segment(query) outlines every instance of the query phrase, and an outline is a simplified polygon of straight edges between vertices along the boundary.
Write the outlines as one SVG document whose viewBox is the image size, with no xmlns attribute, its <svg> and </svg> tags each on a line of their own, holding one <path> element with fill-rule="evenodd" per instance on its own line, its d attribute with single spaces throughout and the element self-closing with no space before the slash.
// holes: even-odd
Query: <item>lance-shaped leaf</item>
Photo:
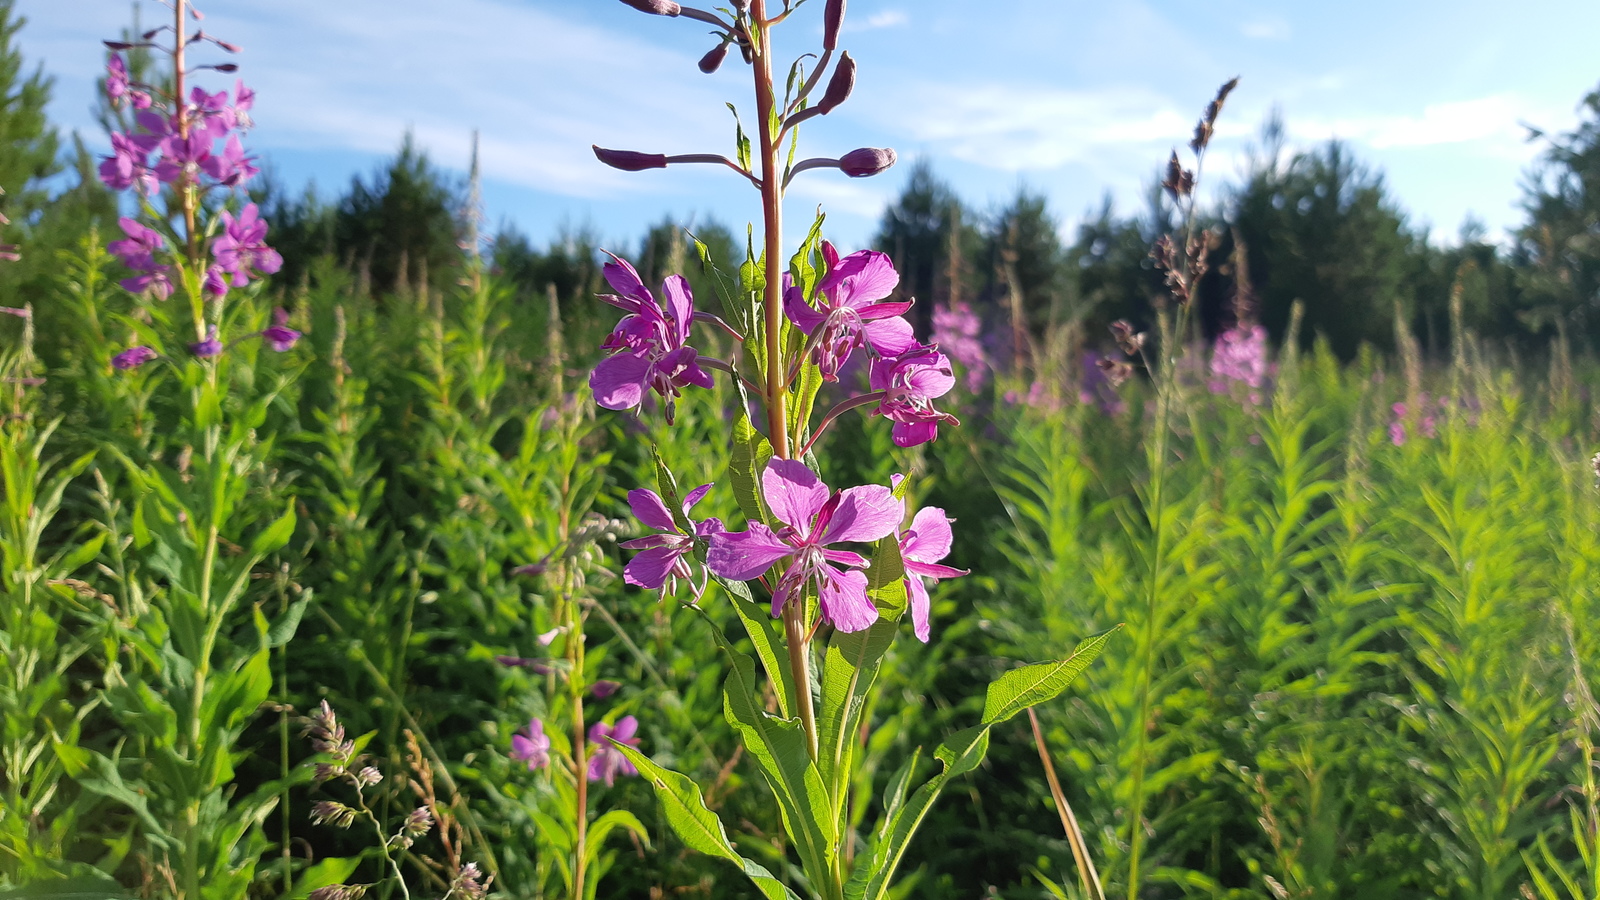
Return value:
<svg viewBox="0 0 1600 900">
<path fill-rule="evenodd" d="M 707 618 L 719 645 L 731 663 L 724 692 L 725 715 L 729 724 L 735 728 L 778 800 L 786 831 L 795 843 L 808 877 L 819 883 L 828 877 L 838 841 L 833 817 L 829 815 L 828 793 L 815 763 L 810 758 L 805 735 L 797 719 L 773 717 L 762 708 L 753 660 L 733 648 L 724 634 Z"/>
<path fill-rule="evenodd" d="M 698 786 L 686 776 L 658 765 L 637 749 L 624 745 L 616 745 L 645 778 L 650 781 L 663 808 L 669 824 L 690 849 L 727 860 L 740 868 L 768 900 L 799 900 L 798 896 L 784 885 L 764 867 L 740 855 L 730 842 L 721 821 L 707 807 Z"/>
<path fill-rule="evenodd" d="M 633 813 L 622 809 L 613 809 L 601 816 L 587 828 L 585 842 L 585 858 L 587 866 L 594 867 L 605 841 L 613 831 L 619 828 L 631 833 L 641 841 L 646 849 L 651 849 L 650 838 L 646 829 Z"/>
<path fill-rule="evenodd" d="M 769 442 L 755 427 L 746 413 L 742 412 L 735 421 L 734 440 L 730 463 L 730 477 L 738 504 L 749 521 L 770 524 L 765 514 L 759 488 L 761 474 L 774 453 Z M 742 388 L 740 389 L 741 402 L 745 400 Z M 743 409 L 749 409 L 746 401 Z"/>
<path fill-rule="evenodd" d="M 987 726 L 1002 722 L 1030 707 L 1058 697 L 1098 656 L 1112 635 L 1123 626 L 1119 625 L 1107 631 L 1082 641 L 1064 660 L 1027 666 L 1005 673 L 988 687 L 982 720 Z"/>
<path fill-rule="evenodd" d="M 881 900 L 887 895 L 892 878 L 914 834 L 950 779 L 976 768 L 986 754 L 989 741 L 989 725 L 978 725 L 953 735 L 939 746 L 934 756 L 946 765 L 944 770 L 919 788 L 905 805 L 891 811 L 879 832 L 881 836 L 869 853 L 860 854 L 844 892 L 846 900 Z"/>
<path fill-rule="evenodd" d="M 714 579 L 726 590 L 735 609 L 742 622 L 764 668 L 774 685 L 780 717 L 791 718 L 796 708 L 796 697 L 786 649 L 781 649 L 783 639 L 780 622 L 772 617 L 765 606 L 756 601 L 745 582 L 727 580 L 713 575 Z"/>
<path fill-rule="evenodd" d="M 866 630 L 852 633 L 834 632 L 824 655 L 821 677 L 821 703 L 818 720 L 819 766 L 834 795 L 836 811 L 842 811 L 845 789 L 851 777 L 861 714 L 907 604 L 904 583 L 904 566 L 897 539 L 893 535 L 878 542 L 869 571 L 868 594 L 880 612 L 880 619 Z"/>
</svg>

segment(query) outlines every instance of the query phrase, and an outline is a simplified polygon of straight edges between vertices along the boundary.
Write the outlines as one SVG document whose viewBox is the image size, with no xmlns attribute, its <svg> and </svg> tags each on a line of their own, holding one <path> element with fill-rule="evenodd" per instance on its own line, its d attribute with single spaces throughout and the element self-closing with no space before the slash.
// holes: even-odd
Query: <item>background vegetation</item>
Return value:
<svg viewBox="0 0 1600 900">
<path fill-rule="evenodd" d="M 1161 285 L 1147 249 L 1175 216 L 1154 188 L 1148 212 L 1125 220 L 1106 207 L 1065 246 L 1044 200 L 1024 192 L 999 211 L 972 210 L 921 164 L 885 217 L 876 244 L 894 256 L 929 333 L 936 310 L 971 305 L 983 367 L 956 404 L 969 427 L 938 445 L 905 452 L 849 419 L 829 435 L 832 484 L 919 471 L 918 492 L 961 520 L 950 562 L 974 571 L 937 589 L 934 643 L 897 651 L 863 740 L 869 758 L 929 746 L 974 711 L 958 703 L 1012 660 L 1057 657 L 1084 635 L 1127 624 L 1070 696 L 1040 711 L 1044 736 L 1112 897 L 1136 879 L 1145 897 L 1586 897 L 1600 892 L 1593 673 L 1600 670 L 1600 506 L 1594 493 L 1600 269 L 1600 92 L 1578 131 L 1555 138 L 1528 184 L 1528 222 L 1502 247 L 1468 226 L 1455 246 L 1437 247 L 1411 228 L 1381 179 L 1337 144 L 1294 151 L 1269 124 L 1249 173 L 1206 213 L 1219 234 L 1165 454 L 1154 454 L 1146 384 L 1108 385 L 1091 364 L 1115 319 L 1152 328 Z M 539 658 L 555 600 L 581 569 L 592 681 L 617 681 L 604 714 L 637 716 L 647 754 L 695 777 L 724 818 L 743 823 L 740 851 L 786 874 L 782 831 L 718 709 L 723 667 L 703 620 L 620 583 L 626 488 L 655 478 L 635 419 L 595 412 L 584 384 L 601 333 L 596 240 L 580 231 L 543 246 L 503 229 L 475 279 L 467 186 L 447 179 L 412 145 L 333 202 L 274 186 L 261 194 L 287 265 L 263 294 L 240 297 L 231 314 L 262 321 L 279 304 L 308 335 L 294 353 L 230 352 L 224 418 L 236 465 L 212 471 L 178 373 L 158 365 L 118 375 L 107 361 L 140 326 L 104 247 L 116 214 L 80 141 L 62 141 L 41 112 L 50 88 L 15 52 L 15 18 L 0 4 L 0 181 L 21 261 L 0 269 L 0 292 L 33 317 L 2 317 L 0 705 L 0 883 L 22 897 L 93 885 L 144 896 L 188 895 L 172 877 L 189 845 L 180 797 L 208 817 L 202 896 L 303 896 L 321 880 L 376 878 L 378 862 L 356 837 L 311 824 L 304 717 L 326 699 L 390 777 L 376 793 L 380 813 L 401 815 L 418 801 L 400 774 L 428 768 L 465 854 L 482 862 L 506 897 L 551 896 L 541 795 L 558 787 L 509 758 L 510 734 L 546 709 L 542 677 L 495 657 Z M 1014 722 L 984 766 L 947 794 L 906 863 L 918 898 L 1071 896 L 1077 878 L 1029 732 Z M 616 833 L 600 897 L 745 896 L 737 874 L 674 843 L 645 784 L 624 777 L 602 799 L 642 820 L 654 844 Z M 185 629 L 195 573 L 192 528 L 213 521 L 241 594 L 218 626 L 217 681 L 203 736 L 176 729 L 196 672 Z M 651 434 L 683 482 L 707 482 L 729 465 L 715 450 L 733 394 L 719 387 Z M 1256 387 L 1208 369 L 1213 337 L 1258 320 L 1281 349 Z M 711 294 L 681 233 L 667 221 L 629 249 L 647 282 L 684 270 L 703 297 Z M 443 893 L 429 864 L 453 852 L 430 835 L 404 856 L 414 890 Z M 726 229 L 698 232 L 720 260 L 737 259 Z M 712 493 L 700 510 L 734 520 L 733 498 Z M 890 774 L 860 791 L 862 818 Z"/>
</svg>

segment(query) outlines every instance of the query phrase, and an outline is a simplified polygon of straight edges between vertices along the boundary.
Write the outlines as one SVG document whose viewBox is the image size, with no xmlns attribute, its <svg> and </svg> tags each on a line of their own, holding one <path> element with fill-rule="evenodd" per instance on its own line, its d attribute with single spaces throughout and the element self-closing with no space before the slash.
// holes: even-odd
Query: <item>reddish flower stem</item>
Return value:
<svg viewBox="0 0 1600 900">
<path fill-rule="evenodd" d="M 778 165 L 780 133 L 773 88 L 771 33 L 772 22 L 766 18 L 766 0 L 751 0 L 750 14 L 754 35 L 754 71 L 761 164 L 761 192 L 764 217 L 765 257 L 764 309 L 766 364 L 764 397 L 768 422 L 768 435 L 776 458 L 792 458 L 788 434 L 786 402 L 787 398 L 782 336 L 784 320 L 782 305 L 782 175 Z M 785 635 L 799 716 L 813 759 L 817 753 L 815 714 L 811 694 L 804 603 L 787 603 L 783 613 Z"/>
</svg>

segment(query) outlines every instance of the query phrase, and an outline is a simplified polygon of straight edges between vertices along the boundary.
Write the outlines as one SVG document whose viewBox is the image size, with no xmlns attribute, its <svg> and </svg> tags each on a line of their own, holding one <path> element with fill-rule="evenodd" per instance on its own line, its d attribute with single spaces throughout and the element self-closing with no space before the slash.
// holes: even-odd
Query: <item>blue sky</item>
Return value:
<svg viewBox="0 0 1600 900">
<path fill-rule="evenodd" d="M 861 64 L 852 100 L 802 133 L 801 155 L 835 156 L 859 146 L 894 146 L 903 165 L 876 179 L 852 180 L 830 170 L 800 175 L 790 193 L 788 216 L 796 231 L 818 203 L 828 209 L 830 235 L 844 247 L 865 243 L 915 158 L 925 158 L 979 211 L 995 210 L 1023 186 L 1046 194 L 1065 234 L 1109 191 L 1121 211 L 1132 211 L 1170 149 L 1186 141 L 1199 112 L 1222 80 L 1240 74 L 1208 166 L 1213 189 L 1237 172 L 1269 111 L 1281 108 L 1293 146 L 1339 137 L 1385 176 L 1414 223 L 1448 241 L 1470 212 L 1499 234 L 1521 221 L 1519 184 L 1536 153 L 1519 121 L 1557 132 L 1575 125 L 1577 104 L 1600 80 L 1592 37 L 1600 32 L 1600 4 L 1585 2 L 1270 3 L 1229 0 L 1094 3 L 1058 0 L 851 0 L 843 44 Z M 486 206 L 491 225 L 510 221 L 541 243 L 566 227 L 590 226 L 612 246 L 631 247 L 652 222 L 713 217 L 736 228 L 757 215 L 754 191 L 730 172 L 710 167 L 681 167 L 628 175 L 595 163 L 589 144 L 670 153 L 731 151 L 730 99 L 751 118 L 748 71 L 734 56 L 713 77 L 699 74 L 694 62 L 714 43 L 702 24 L 643 15 L 614 0 L 209 0 L 205 30 L 243 46 L 241 75 L 259 91 L 251 146 L 292 187 L 314 179 L 326 198 L 382 164 L 409 128 L 438 165 L 465 173 L 472 130 L 481 131 Z M 22 52 L 57 78 L 52 117 L 104 148 L 91 116 L 93 84 L 103 60 L 99 41 L 132 20 L 128 0 L 19 0 Z M 820 0 L 811 0 L 775 40 L 786 55 L 812 50 L 820 37 Z M 141 2 L 143 22 L 164 21 L 159 4 Z"/>
</svg>

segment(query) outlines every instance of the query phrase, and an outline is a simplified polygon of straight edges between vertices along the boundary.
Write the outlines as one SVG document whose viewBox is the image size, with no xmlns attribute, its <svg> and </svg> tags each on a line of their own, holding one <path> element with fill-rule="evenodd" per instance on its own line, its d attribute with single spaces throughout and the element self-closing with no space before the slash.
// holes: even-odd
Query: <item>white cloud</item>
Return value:
<svg viewBox="0 0 1600 900">
<path fill-rule="evenodd" d="M 846 19 L 846 31 L 865 31 L 897 27 L 907 25 L 910 20 L 908 14 L 901 10 L 885 10 L 867 16 L 863 19 Z"/>
<path fill-rule="evenodd" d="M 1249 20 L 1241 26 L 1240 31 L 1246 37 L 1258 40 L 1266 40 L 1281 41 L 1289 39 L 1292 33 L 1291 27 L 1288 21 L 1281 17 L 1274 16 Z"/>
<path fill-rule="evenodd" d="M 1088 91 L 1030 85 L 925 85 L 912 88 L 885 107 L 900 110 L 892 126 L 928 145 L 930 149 L 987 168 L 1005 171 L 1050 169 L 1076 162 L 1088 162 L 1118 148 L 1148 148 L 1182 142 L 1192 129 L 1192 115 L 1180 113 L 1173 103 L 1152 91 L 1134 88 L 1116 88 Z"/>
<path fill-rule="evenodd" d="M 1486 155 L 1510 159 L 1525 159 L 1532 155 L 1524 139 L 1527 131 L 1518 123 L 1523 120 L 1548 120 L 1553 114 L 1511 93 L 1498 93 L 1478 98 L 1429 104 L 1417 112 L 1319 119 L 1292 117 L 1289 123 L 1296 137 L 1319 139 L 1337 138 L 1356 141 L 1379 150 L 1434 147 L 1445 145 L 1463 145 Z M 1556 115 L 1564 120 L 1568 115 Z"/>
<path fill-rule="evenodd" d="M 589 198 L 660 189 L 647 178 L 629 178 L 594 161 L 590 144 L 666 153 L 724 151 L 732 144 L 730 120 L 711 82 L 695 68 L 696 47 L 677 52 L 540 9 L 500 0 L 456 0 L 447 16 L 429 0 L 283 0 L 264 6 L 216 2 L 207 9 L 206 29 L 242 46 L 240 75 L 257 90 L 255 150 L 392 152 L 408 128 L 439 163 L 464 170 L 473 127 L 481 130 L 485 177 L 570 197 Z M 126 19 L 126 7 L 114 2 L 91 2 L 89 20 L 54 0 L 23 0 L 44 47 L 72 49 L 71 61 L 48 59 L 51 70 L 73 74 L 57 87 L 76 95 L 67 110 L 88 106 L 92 85 L 83 73 L 98 70 L 98 38 L 116 33 Z M 86 116 L 72 123 L 92 130 Z"/>
</svg>

